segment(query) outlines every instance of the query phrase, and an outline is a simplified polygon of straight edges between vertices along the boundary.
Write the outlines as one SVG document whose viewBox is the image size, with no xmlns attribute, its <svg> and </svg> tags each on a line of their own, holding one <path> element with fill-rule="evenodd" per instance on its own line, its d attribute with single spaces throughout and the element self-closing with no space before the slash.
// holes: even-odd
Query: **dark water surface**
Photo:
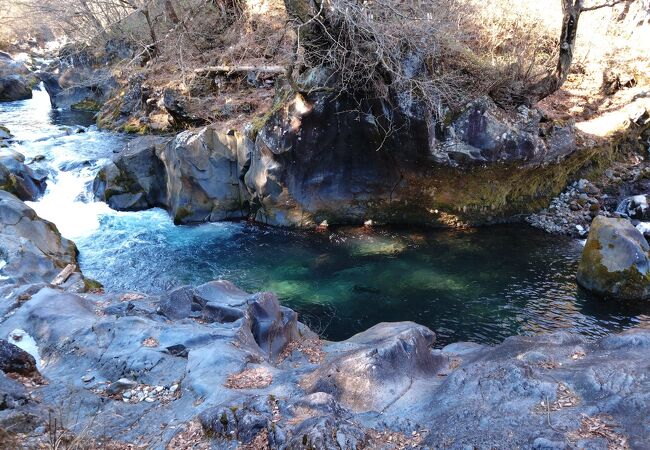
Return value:
<svg viewBox="0 0 650 450">
<path fill-rule="evenodd" d="M 325 234 L 268 228 L 245 223 L 223 223 L 176 227 L 163 210 L 132 213 L 112 212 L 105 204 L 92 201 L 88 188 L 97 171 L 125 141 L 124 136 L 99 131 L 92 127 L 82 134 L 70 133 L 64 126 L 87 122 L 89 117 L 50 111 L 46 94 L 37 92 L 33 100 L 0 105 L 0 123 L 5 123 L 21 141 L 15 148 L 29 157 L 44 154 L 52 179 L 44 199 L 30 205 L 42 216 L 55 222 L 64 235 L 76 241 L 80 251 L 80 264 L 85 274 L 102 282 L 109 291 L 129 290 L 156 293 L 184 284 L 196 284 L 215 279 L 227 279 L 248 290 L 270 290 L 277 293 L 284 304 L 297 310 L 305 322 L 331 340 L 344 339 L 381 321 L 412 320 L 432 328 L 438 335 L 439 345 L 460 340 L 495 343 L 511 335 L 556 330 L 568 330 L 594 337 L 650 321 L 648 309 L 594 300 L 578 290 L 574 276 L 581 247 L 580 241 L 546 234 L 525 226 L 502 226 L 462 231 L 407 229 L 339 229 Z"/>
</svg>

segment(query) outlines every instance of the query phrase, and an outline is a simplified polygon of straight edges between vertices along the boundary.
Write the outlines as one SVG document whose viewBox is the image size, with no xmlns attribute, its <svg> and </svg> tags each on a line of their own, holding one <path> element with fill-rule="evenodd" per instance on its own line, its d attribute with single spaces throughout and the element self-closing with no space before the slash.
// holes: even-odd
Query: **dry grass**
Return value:
<svg viewBox="0 0 650 450">
<path fill-rule="evenodd" d="M 523 103 L 527 86 L 546 74 L 555 64 L 555 33 L 530 15 L 529 10 L 510 0 L 492 0 L 485 3 L 472 0 L 430 0 L 416 3 L 401 3 L 384 0 L 361 3 L 349 0 L 335 0 L 319 11 L 307 22 L 294 21 L 303 50 L 298 61 L 298 66 L 321 67 L 332 73 L 330 81 L 334 88 L 370 98 L 396 97 L 403 106 L 421 105 L 439 119 L 450 109 L 455 110 L 478 96 L 489 95 L 504 107 Z"/>
</svg>

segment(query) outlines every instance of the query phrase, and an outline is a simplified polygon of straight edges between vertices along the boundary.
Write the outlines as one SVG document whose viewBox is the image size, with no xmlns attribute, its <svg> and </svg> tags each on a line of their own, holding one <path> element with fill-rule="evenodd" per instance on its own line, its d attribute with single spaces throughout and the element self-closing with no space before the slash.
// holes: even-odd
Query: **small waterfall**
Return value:
<svg viewBox="0 0 650 450">
<path fill-rule="evenodd" d="M 648 210 L 648 200 L 646 195 L 637 195 L 635 196 L 627 197 L 621 202 L 619 204 L 616 209 L 616 213 L 632 218 L 642 220 L 646 218 L 646 214 Z"/>
</svg>

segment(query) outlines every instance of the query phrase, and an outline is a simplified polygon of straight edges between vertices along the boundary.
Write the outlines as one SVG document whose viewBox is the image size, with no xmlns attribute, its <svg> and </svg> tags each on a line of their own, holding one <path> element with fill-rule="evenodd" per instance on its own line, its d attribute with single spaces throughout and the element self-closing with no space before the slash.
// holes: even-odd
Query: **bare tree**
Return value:
<svg viewBox="0 0 650 450">
<path fill-rule="evenodd" d="M 552 94 L 561 88 L 566 81 L 572 64 L 580 16 L 584 12 L 593 11 L 604 8 L 611 7 L 621 3 L 628 3 L 635 0 L 614 0 L 604 3 L 588 6 L 584 6 L 584 0 L 560 0 L 562 5 L 563 19 L 559 43 L 559 54 L 557 64 L 554 71 L 531 87 L 531 98 L 534 103 Z"/>
</svg>

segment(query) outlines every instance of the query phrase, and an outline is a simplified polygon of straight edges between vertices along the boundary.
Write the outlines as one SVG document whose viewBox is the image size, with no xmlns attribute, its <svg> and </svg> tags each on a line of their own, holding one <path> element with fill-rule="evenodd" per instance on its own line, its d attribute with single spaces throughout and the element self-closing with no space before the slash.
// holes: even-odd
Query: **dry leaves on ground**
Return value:
<svg viewBox="0 0 650 450">
<path fill-rule="evenodd" d="M 208 440 L 205 436 L 202 428 L 197 419 L 188 423 L 185 429 L 175 435 L 166 447 L 169 450 L 206 450 L 210 448 Z"/>
<path fill-rule="evenodd" d="M 368 444 L 368 448 L 379 448 L 386 447 L 387 443 L 391 445 L 393 449 L 398 450 L 414 448 L 421 448 L 422 442 L 426 434 L 425 430 L 414 432 L 409 436 L 402 433 L 387 431 L 380 431 L 372 429 L 367 430 Z"/>
<path fill-rule="evenodd" d="M 143 346 L 146 347 L 154 348 L 159 346 L 159 343 L 155 338 L 151 337 L 147 337 L 142 343 Z"/>
<path fill-rule="evenodd" d="M 581 421 L 581 427 L 576 431 L 569 434 L 569 439 L 576 441 L 580 439 L 588 439 L 601 438 L 606 440 L 608 444 L 608 450 L 627 450 L 630 448 L 626 437 L 616 432 L 617 425 L 609 415 L 599 415 L 597 416 L 584 416 Z"/>
<path fill-rule="evenodd" d="M 539 413 L 546 413 L 552 411 L 557 411 L 561 409 L 578 405 L 580 401 L 579 397 L 564 384 L 560 383 L 557 388 L 556 400 L 552 402 L 544 401 L 535 409 Z"/>
<path fill-rule="evenodd" d="M 269 370 L 263 367 L 258 367 L 260 368 L 247 369 L 239 373 L 229 375 L 224 386 L 231 389 L 258 389 L 267 387 L 273 382 L 273 377 Z"/>
<path fill-rule="evenodd" d="M 282 361 L 289 357 L 295 350 L 299 351 L 313 364 L 319 364 L 323 361 L 325 354 L 322 348 L 322 341 L 319 339 L 307 339 L 305 340 L 295 340 L 290 342 L 285 348 L 281 354 L 279 359 Z"/>
</svg>

